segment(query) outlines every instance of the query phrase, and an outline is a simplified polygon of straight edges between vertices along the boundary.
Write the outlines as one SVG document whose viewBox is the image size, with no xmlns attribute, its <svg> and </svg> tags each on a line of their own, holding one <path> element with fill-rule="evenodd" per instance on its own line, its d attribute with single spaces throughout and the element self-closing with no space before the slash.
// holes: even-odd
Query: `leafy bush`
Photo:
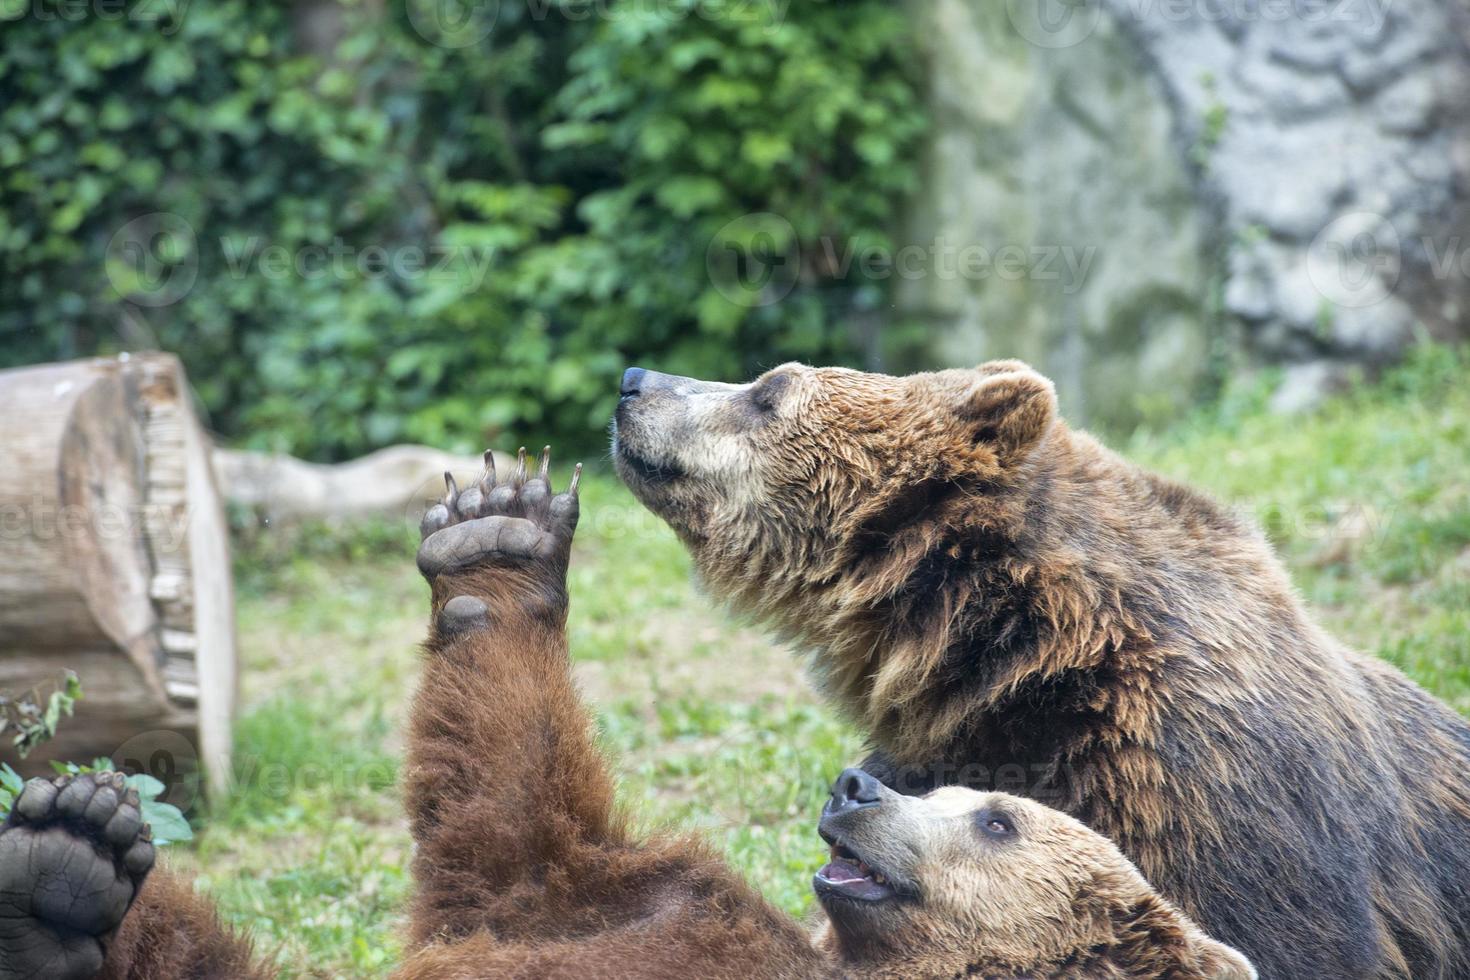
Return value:
<svg viewBox="0 0 1470 980">
<path fill-rule="evenodd" d="M 241 442 L 330 459 L 405 439 L 463 449 L 547 435 L 576 450 L 600 441 L 621 367 L 645 359 L 673 371 L 734 378 L 790 358 L 854 362 L 872 354 L 884 295 L 846 280 L 818 239 L 848 250 L 883 241 L 896 204 L 915 179 L 908 161 L 923 131 L 903 8 L 886 0 L 748 4 L 709 0 L 514 0 L 464 6 L 486 20 L 440 30 L 436 0 L 368 4 L 130 3 L 108 15 L 59 0 L 1 0 L 7 42 L 0 56 L 0 360 L 12 364 L 157 344 L 181 353 L 215 429 Z M 325 44 L 303 23 L 341 17 Z"/>
</svg>

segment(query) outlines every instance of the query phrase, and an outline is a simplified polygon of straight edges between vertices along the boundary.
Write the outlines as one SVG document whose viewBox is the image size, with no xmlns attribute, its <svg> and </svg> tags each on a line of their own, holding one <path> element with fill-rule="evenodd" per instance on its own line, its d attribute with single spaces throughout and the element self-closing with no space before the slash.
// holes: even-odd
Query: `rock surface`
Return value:
<svg viewBox="0 0 1470 980">
<path fill-rule="evenodd" d="M 1216 374 L 1226 351 L 1245 350 L 1248 364 L 1284 364 L 1295 381 L 1282 407 L 1311 403 L 1313 386 L 1325 392 L 1352 366 L 1389 361 L 1422 331 L 1437 337 L 1467 336 L 1470 273 L 1470 2 L 1456 0 L 925 0 L 912 7 L 929 60 L 935 132 L 924 161 L 924 189 L 911 207 L 904 239 L 950 249 L 1015 247 L 1030 260 L 1007 269 L 998 261 L 946 278 L 936 269 L 900 282 L 899 311 L 933 326 L 931 357 L 958 364 L 995 356 L 1022 356 L 1044 367 L 1069 394 L 1069 413 L 1086 421 L 1127 423 L 1174 412 Z"/>
</svg>

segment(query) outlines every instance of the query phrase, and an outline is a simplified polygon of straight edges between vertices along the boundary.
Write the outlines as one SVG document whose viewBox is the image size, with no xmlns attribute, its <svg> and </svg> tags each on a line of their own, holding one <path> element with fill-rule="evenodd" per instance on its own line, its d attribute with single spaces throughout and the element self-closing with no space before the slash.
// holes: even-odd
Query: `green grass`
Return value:
<svg viewBox="0 0 1470 980">
<path fill-rule="evenodd" d="M 173 863 L 197 872 L 230 921 L 249 929 L 286 976 L 377 976 L 392 968 L 408 881 L 409 841 L 393 787 L 401 750 L 399 731 L 413 681 L 428 592 L 412 568 L 413 529 L 384 525 L 343 529 L 318 527 L 254 538 L 243 546 L 239 579 L 244 711 L 238 726 L 237 793 L 205 817 L 196 846 L 173 853 Z M 798 915 L 809 908 L 808 880 L 823 851 L 812 824 L 829 778 L 859 754 L 859 738 L 814 701 L 794 657 L 756 630 L 728 619 L 693 587 L 680 545 L 607 475 L 590 477 L 572 573 L 571 636 L 579 681 L 596 710 L 603 739 L 622 776 L 622 796 L 647 826 L 694 827 L 706 834 L 773 900 Z M 1343 640 L 1391 660 L 1459 709 L 1470 712 L 1470 357 L 1429 347 L 1379 384 L 1342 397 L 1311 416 L 1275 417 L 1264 411 L 1263 388 L 1238 391 L 1165 432 L 1139 433 L 1123 449 L 1142 463 L 1214 492 L 1262 520 L 1321 619 Z"/>
<path fill-rule="evenodd" d="M 1296 584 L 1330 630 L 1349 644 L 1388 659 L 1463 712 L 1470 712 L 1470 411 L 1470 352 L 1426 346 L 1376 385 L 1355 390 L 1307 417 L 1273 415 L 1262 410 L 1260 391 L 1239 393 L 1222 405 L 1161 435 L 1138 435 L 1126 451 L 1143 464 L 1201 487 L 1257 517 L 1292 569 Z"/>
</svg>

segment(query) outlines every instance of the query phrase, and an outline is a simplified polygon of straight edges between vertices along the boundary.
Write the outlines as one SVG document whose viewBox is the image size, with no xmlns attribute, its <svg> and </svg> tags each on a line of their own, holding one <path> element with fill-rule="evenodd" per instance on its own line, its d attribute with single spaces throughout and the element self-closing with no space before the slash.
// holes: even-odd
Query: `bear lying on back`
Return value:
<svg viewBox="0 0 1470 980">
<path fill-rule="evenodd" d="M 1470 726 L 1389 666 L 1340 646 L 1313 624 L 1257 529 L 1194 491 L 1140 470 L 1058 419 L 1053 385 L 1022 363 L 1004 360 L 965 370 L 897 377 L 787 364 L 746 385 L 717 384 L 629 369 L 615 425 L 615 459 L 627 485 L 681 535 L 711 591 L 756 614 L 812 654 L 816 675 L 830 696 L 869 732 L 877 752 L 867 766 L 909 793 L 951 782 L 1020 792 L 1060 807 L 1116 841 L 1158 888 L 1215 935 L 1242 949 L 1269 978 L 1467 978 L 1470 963 Z"/>
<path fill-rule="evenodd" d="M 431 583 L 433 607 L 422 686 L 413 706 L 404 794 L 417 850 L 404 980 L 699 978 L 705 980 L 998 977 L 1067 980 L 1250 980 L 1255 973 L 1239 953 L 1213 940 L 1155 892 L 1111 844 L 1072 819 L 1029 800 L 951 787 L 923 799 L 897 796 L 860 770 L 839 777 L 818 826 L 832 853 L 815 882 L 829 924 L 816 944 L 698 841 L 639 837 L 613 808 L 613 783 L 571 679 L 566 636 L 566 573 L 579 506 L 575 489 L 553 494 L 544 456 L 540 475 L 484 480 L 429 512 L 417 563 Z M 29 783 L 0 832 L 0 980 L 72 980 L 93 975 L 106 953 L 105 977 L 145 979 L 263 977 L 273 972 L 249 964 L 247 946 L 224 930 L 187 885 L 150 870 L 154 855 L 135 795 L 110 774 Z"/>
</svg>

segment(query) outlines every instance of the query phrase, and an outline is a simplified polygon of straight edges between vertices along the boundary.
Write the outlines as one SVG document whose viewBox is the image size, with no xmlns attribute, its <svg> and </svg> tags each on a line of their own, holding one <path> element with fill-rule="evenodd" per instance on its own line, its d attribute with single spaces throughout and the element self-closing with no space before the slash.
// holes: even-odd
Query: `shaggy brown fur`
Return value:
<svg viewBox="0 0 1470 980">
<path fill-rule="evenodd" d="M 592 739 L 590 720 L 571 682 L 565 631 L 565 574 L 576 516 L 574 495 L 551 496 L 544 479 L 525 482 L 512 477 L 513 494 L 497 494 L 492 488 L 426 518 L 427 541 L 418 561 L 432 585 L 435 614 L 422 683 L 412 714 L 405 795 L 416 845 L 410 955 L 401 973 L 407 978 L 504 976 L 555 977 L 799 976 L 816 960 L 801 930 L 769 906 L 703 846 L 684 840 L 638 840 L 613 810 L 613 783 Z"/>
<path fill-rule="evenodd" d="M 1262 535 L 1250 524 L 1187 488 L 1142 471 L 1057 419 L 1052 384 L 1017 361 L 901 378 L 788 364 L 747 385 L 722 385 L 629 370 L 614 429 L 617 466 L 631 489 L 681 535 L 710 589 L 758 615 L 809 651 L 824 689 L 871 733 L 877 754 L 868 765 L 907 792 L 952 782 L 1018 792 L 1060 807 L 1116 841 L 1160 889 L 1213 934 L 1243 949 L 1269 978 L 1465 978 L 1470 968 L 1470 726 L 1395 670 L 1340 646 L 1310 621 Z"/>
<path fill-rule="evenodd" d="M 816 878 L 828 923 L 815 943 L 795 922 L 768 906 L 740 877 L 696 840 L 636 837 L 614 810 L 611 777 L 593 742 L 589 718 L 573 687 L 567 651 L 565 575 L 577 512 L 575 493 L 553 496 L 543 476 L 513 476 L 508 493 L 487 482 L 429 513 L 418 563 L 433 585 L 433 615 L 423 681 L 414 707 L 405 793 L 416 843 L 416 884 L 403 980 L 702 978 L 797 980 L 970 977 L 1072 980 L 1249 980 L 1255 974 L 1240 954 L 1210 939 L 1156 893 L 1110 843 L 1055 810 L 1018 798 L 951 787 L 923 799 L 895 795 L 861 772 L 840 777 L 820 823 L 833 857 Z M 211 910 L 177 879 L 151 877 L 111 945 L 105 976 L 112 978 L 256 977 L 244 945 L 220 928 Z M 27 911 L 32 900 L 23 875 L 12 875 Z M 0 977 L 10 979 L 4 968 L 7 934 L 0 929 Z M 73 854 L 93 859 L 90 840 Z"/>
<path fill-rule="evenodd" d="M 212 905 L 195 893 L 189 880 L 157 870 L 151 874 L 129 912 L 109 952 L 99 980 L 264 980 L 277 974 L 255 964 L 250 944 L 221 924 Z"/>
</svg>

